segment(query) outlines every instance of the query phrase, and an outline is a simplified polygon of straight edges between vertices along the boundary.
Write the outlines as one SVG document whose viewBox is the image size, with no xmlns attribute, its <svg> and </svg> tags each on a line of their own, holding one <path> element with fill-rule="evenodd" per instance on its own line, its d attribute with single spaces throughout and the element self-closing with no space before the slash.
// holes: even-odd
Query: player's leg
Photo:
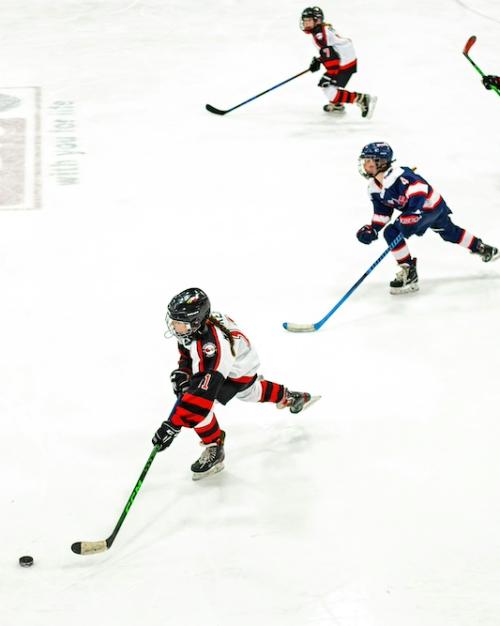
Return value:
<svg viewBox="0 0 500 626">
<path fill-rule="evenodd" d="M 269 402 L 275 404 L 278 409 L 289 408 L 292 413 L 298 413 L 308 406 L 312 402 L 311 393 L 291 391 L 283 385 L 266 380 L 260 376 L 256 378 L 253 384 L 243 391 L 238 393 L 236 397 L 240 400 L 248 402 L 261 402 L 259 403 Z"/>
<path fill-rule="evenodd" d="M 416 265 L 417 259 L 412 257 L 405 239 L 392 250 L 392 253 L 399 267 L 399 269 L 394 280 L 390 282 L 390 293 L 396 295 L 416 291 L 419 289 Z M 392 243 L 397 236 L 402 232 L 397 222 L 387 226 L 384 231 L 384 237 L 388 244 Z"/>
<path fill-rule="evenodd" d="M 212 474 L 220 472 L 224 467 L 223 463 L 225 456 L 224 448 L 225 432 L 221 429 L 214 413 L 211 411 L 208 416 L 194 427 L 194 429 L 200 438 L 203 449 L 199 458 L 190 466 L 193 473 L 193 480 L 198 480 Z"/>
<path fill-rule="evenodd" d="M 328 76 L 326 73 L 319 81 L 318 86 L 323 89 L 325 96 L 328 100 L 328 104 L 323 107 L 324 111 L 329 112 L 342 112 L 346 104 L 357 104 L 361 110 L 362 118 L 371 115 L 376 99 L 368 94 L 355 92 L 351 92 L 339 86 L 337 80 L 337 76 Z"/>
<path fill-rule="evenodd" d="M 476 254 L 480 256 L 483 262 L 488 262 L 496 260 L 500 257 L 500 252 L 496 247 L 486 244 L 479 238 L 473 235 L 468 231 L 454 224 L 448 214 L 443 216 L 433 224 L 432 228 L 443 240 L 457 244 L 469 250 L 472 254 Z"/>
</svg>

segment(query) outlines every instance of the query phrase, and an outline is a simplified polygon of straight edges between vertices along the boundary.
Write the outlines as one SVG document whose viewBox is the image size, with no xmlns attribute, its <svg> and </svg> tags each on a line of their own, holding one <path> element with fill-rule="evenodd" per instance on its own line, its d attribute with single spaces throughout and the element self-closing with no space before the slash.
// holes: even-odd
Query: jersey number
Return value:
<svg viewBox="0 0 500 626">
<path fill-rule="evenodd" d="M 200 388 L 206 391 L 209 389 L 209 385 L 211 378 L 211 374 L 206 374 L 202 380 L 199 385 L 199 389 Z"/>
</svg>

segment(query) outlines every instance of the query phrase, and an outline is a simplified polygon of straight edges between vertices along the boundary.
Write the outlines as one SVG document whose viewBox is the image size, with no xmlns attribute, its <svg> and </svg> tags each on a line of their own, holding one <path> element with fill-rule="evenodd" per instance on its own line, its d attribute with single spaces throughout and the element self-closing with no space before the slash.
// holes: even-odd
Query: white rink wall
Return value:
<svg viewBox="0 0 500 626">
<path fill-rule="evenodd" d="M 43 208 L 33 211 L 0 211 L 2 435 L 0 445 L 4 482 L 0 528 L 5 544 L 0 560 L 0 622 L 17 626 L 117 624 L 249 626 L 257 621 L 270 626 L 497 626 L 500 614 L 498 561 L 500 554 L 498 375 L 500 272 L 430 234 L 409 243 L 419 261 L 420 293 L 396 299 L 387 292 L 396 267 L 388 257 L 318 334 L 290 335 L 281 328 L 282 321 L 317 322 L 384 250 L 384 240 L 362 247 L 354 234 L 372 215 L 364 181 L 357 172 L 357 157 L 362 146 L 377 139 L 391 142 L 399 164 L 413 166 L 445 196 L 456 222 L 494 245 L 500 244 L 499 102 L 460 53 L 470 34 L 479 37 L 470 54 L 485 72 L 499 74 L 500 5 L 488 0 L 406 3 L 353 1 L 321 4 L 328 19 L 357 45 L 359 72 L 348 86 L 380 97 L 373 120 L 362 120 L 355 106 L 340 120 L 324 115 L 316 75 L 307 75 L 221 118 L 206 113 L 204 104 L 228 108 L 306 68 L 315 50 L 297 26 L 303 3 L 223 2 L 18 2 L 3 1 L 3 87 L 41 86 Z M 273 407 L 233 402 L 216 413 L 227 435 L 225 472 L 195 485 L 188 468 L 199 452 L 195 435 L 187 430 L 155 461 L 110 553 L 80 558 L 69 550 L 74 541 L 103 539 L 111 532 L 151 450 L 150 437 L 173 405 L 168 376 L 176 361 L 175 343 L 163 340 L 165 307 L 174 293 L 194 284 L 207 290 L 215 307 L 234 316 L 258 347 L 265 377 L 324 397 L 304 415 L 278 414 Z M 79 184 L 60 186 L 51 171 L 57 153 L 52 105 L 71 101 L 78 149 Z M 16 561 L 23 554 L 34 555 L 35 567 L 21 570 Z"/>
</svg>

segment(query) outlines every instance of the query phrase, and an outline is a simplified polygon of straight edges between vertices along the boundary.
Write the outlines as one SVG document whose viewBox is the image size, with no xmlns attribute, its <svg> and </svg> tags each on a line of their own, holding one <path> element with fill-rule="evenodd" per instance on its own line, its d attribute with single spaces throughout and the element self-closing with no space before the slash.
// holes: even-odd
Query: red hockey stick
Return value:
<svg viewBox="0 0 500 626">
<path fill-rule="evenodd" d="M 471 48 L 477 40 L 477 36 L 471 36 L 467 41 L 464 48 L 463 53 L 464 55 L 478 72 L 483 78 L 485 75 L 483 72 L 470 57 L 468 54 Z M 493 85 L 492 88 L 499 96 L 500 94 L 500 89 L 499 89 Z"/>
</svg>

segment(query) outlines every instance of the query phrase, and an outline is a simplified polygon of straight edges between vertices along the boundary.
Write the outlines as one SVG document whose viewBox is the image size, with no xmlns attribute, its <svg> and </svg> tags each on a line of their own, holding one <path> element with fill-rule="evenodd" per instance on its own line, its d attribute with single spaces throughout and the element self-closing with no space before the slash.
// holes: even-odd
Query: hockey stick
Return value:
<svg viewBox="0 0 500 626">
<path fill-rule="evenodd" d="M 75 554 L 88 555 L 103 552 L 110 549 L 133 503 L 136 496 L 139 491 L 144 480 L 159 449 L 158 445 L 155 445 L 141 474 L 115 527 L 110 536 L 104 540 L 92 542 L 76 542 L 72 544 L 71 549 Z"/>
<path fill-rule="evenodd" d="M 231 108 L 226 110 L 222 110 L 215 107 L 209 104 L 206 104 L 205 107 L 209 112 L 219 115 L 224 115 L 250 102 L 271 91 L 289 82 L 310 71 L 309 67 L 308 69 L 303 71 L 268 89 Z"/>
<path fill-rule="evenodd" d="M 349 297 L 373 270 L 384 258 L 388 253 L 400 243 L 403 238 L 402 232 L 391 243 L 383 253 L 337 303 L 320 321 L 312 324 L 298 324 L 285 322 L 282 327 L 291 332 L 313 332 L 319 330 L 335 312 Z"/>
<path fill-rule="evenodd" d="M 464 55 L 483 78 L 485 75 L 481 69 L 477 65 L 470 57 L 468 53 L 471 48 L 477 40 L 477 36 L 471 36 L 467 41 L 464 48 L 463 53 Z M 500 90 L 496 86 L 492 85 L 492 89 L 500 96 Z"/>
</svg>

